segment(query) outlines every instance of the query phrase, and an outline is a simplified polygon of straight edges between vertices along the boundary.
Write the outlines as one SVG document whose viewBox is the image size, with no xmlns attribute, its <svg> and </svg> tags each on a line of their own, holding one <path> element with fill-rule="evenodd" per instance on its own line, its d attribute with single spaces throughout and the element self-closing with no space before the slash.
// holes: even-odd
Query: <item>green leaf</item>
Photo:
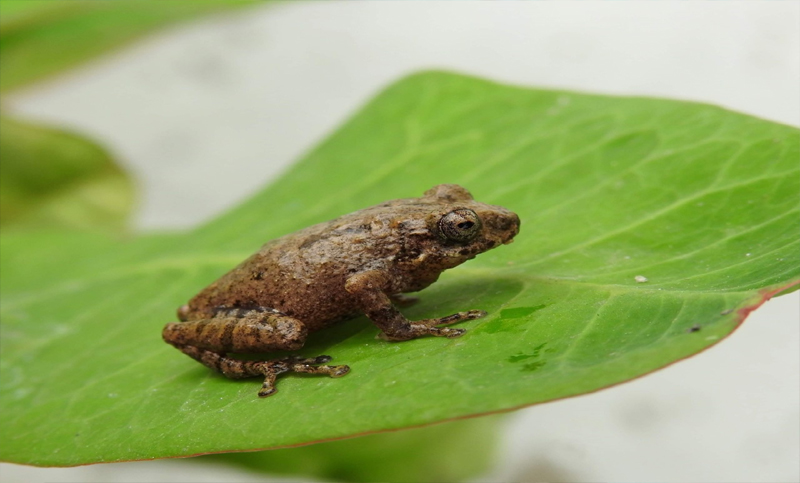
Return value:
<svg viewBox="0 0 800 483">
<path fill-rule="evenodd" d="M 39 126 L 3 117 L 0 121 L 0 224 L 5 229 L 11 226 L 57 226 L 82 229 L 93 228 L 123 228 L 130 214 L 134 197 L 132 183 L 104 149 L 83 137 L 57 129 Z"/>
<path fill-rule="evenodd" d="M 798 247 L 799 130 L 706 105 L 657 99 L 612 97 L 512 87 L 448 73 L 424 73 L 393 84 L 277 182 L 231 212 L 192 232 L 117 241 L 86 234 L 12 234 L 1 239 L 2 331 L 0 369 L 0 454 L 5 461 L 42 465 L 70 465 L 282 447 L 495 412 L 589 392 L 638 377 L 703 350 L 730 334 L 761 301 L 800 282 L 800 251 Z M 523 229 L 514 244 L 493 250 L 442 276 L 405 315 L 414 319 L 479 308 L 490 312 L 485 319 L 459 324 L 469 331 L 459 339 L 425 338 L 398 344 L 374 339 L 378 330 L 362 317 L 312 336 L 302 355 L 328 354 L 353 371 L 341 379 L 289 375 L 278 380 L 279 394 L 259 400 L 260 380 L 232 381 L 213 373 L 160 341 L 160 331 L 179 305 L 272 238 L 387 199 L 416 196 L 437 183 L 460 183 L 482 201 L 505 206 L 520 214 Z"/>
<path fill-rule="evenodd" d="M 253 0 L 169 0 L 151 1 L 129 0 L 99 1 L 91 0 L 0 0 L 2 19 L 0 23 L 0 90 L 4 91 L 36 81 L 122 46 L 146 34 L 170 24 L 207 13 L 254 4 Z"/>
<path fill-rule="evenodd" d="M 255 452 L 212 455 L 201 458 L 207 461 L 216 461 L 274 475 L 296 475 L 336 481 L 365 482 L 454 482 L 473 477 L 487 470 L 496 457 L 494 447 L 498 440 L 498 417 L 483 417 L 396 432 L 375 434 L 339 441 L 328 442 L 301 447 Z"/>
</svg>

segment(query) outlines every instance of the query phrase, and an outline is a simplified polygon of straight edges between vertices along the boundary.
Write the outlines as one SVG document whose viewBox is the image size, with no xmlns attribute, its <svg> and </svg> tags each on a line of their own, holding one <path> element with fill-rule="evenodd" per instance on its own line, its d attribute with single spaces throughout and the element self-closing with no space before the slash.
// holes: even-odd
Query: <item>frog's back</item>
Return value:
<svg viewBox="0 0 800 483">
<path fill-rule="evenodd" d="M 312 332 L 330 323 L 357 315 L 359 311 L 344 288 L 347 277 L 389 258 L 401 248 L 388 234 L 391 222 L 386 215 L 391 212 L 391 205 L 383 204 L 349 214 L 328 222 L 318 224 L 268 242 L 257 252 L 192 298 L 183 318 L 193 320 L 212 316 L 219 307 L 257 308 L 271 308 L 301 320 Z"/>
</svg>

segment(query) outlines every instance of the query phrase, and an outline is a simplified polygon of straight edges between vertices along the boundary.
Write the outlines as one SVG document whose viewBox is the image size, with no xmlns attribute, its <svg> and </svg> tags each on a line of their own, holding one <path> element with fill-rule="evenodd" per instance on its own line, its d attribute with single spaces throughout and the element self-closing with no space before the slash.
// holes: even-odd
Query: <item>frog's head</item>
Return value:
<svg viewBox="0 0 800 483">
<path fill-rule="evenodd" d="M 502 207 L 477 202 L 465 188 L 454 184 L 442 184 L 434 187 L 425 192 L 423 199 L 435 204 L 438 209 L 429 215 L 427 222 L 428 231 L 435 236 L 438 247 L 437 251 L 442 255 L 441 263 L 449 268 L 473 258 L 481 253 L 501 245 L 511 243 L 519 231 L 520 223 L 518 215 Z"/>
</svg>

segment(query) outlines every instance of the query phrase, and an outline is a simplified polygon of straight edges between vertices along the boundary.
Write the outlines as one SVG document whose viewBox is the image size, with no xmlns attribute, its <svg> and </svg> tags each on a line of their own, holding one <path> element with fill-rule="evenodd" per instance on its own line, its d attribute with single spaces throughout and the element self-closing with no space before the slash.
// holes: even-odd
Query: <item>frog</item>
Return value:
<svg viewBox="0 0 800 483">
<path fill-rule="evenodd" d="M 459 265 L 486 251 L 512 242 L 519 231 L 520 220 L 517 214 L 503 207 L 476 202 L 468 190 L 456 184 L 440 184 L 428 190 L 420 197 L 390 200 L 298 231 L 267 242 L 254 254 L 202 290 L 176 311 L 179 321 L 166 324 L 162 332 L 163 340 L 197 361 L 231 379 L 260 377 L 264 380 L 257 395 L 264 398 L 275 394 L 277 376 L 287 373 L 321 374 L 336 378 L 349 374 L 348 365 L 328 365 L 332 358 L 326 355 L 311 357 L 288 356 L 264 360 L 244 360 L 233 355 L 296 351 L 302 348 L 309 335 L 363 314 L 380 329 L 378 337 L 395 343 L 425 336 L 457 338 L 467 331 L 450 325 L 483 317 L 488 313 L 482 310 L 467 310 L 442 317 L 412 321 L 403 316 L 398 307 L 407 306 L 419 300 L 406 294 L 420 291 L 437 281 L 442 272 Z"/>
</svg>

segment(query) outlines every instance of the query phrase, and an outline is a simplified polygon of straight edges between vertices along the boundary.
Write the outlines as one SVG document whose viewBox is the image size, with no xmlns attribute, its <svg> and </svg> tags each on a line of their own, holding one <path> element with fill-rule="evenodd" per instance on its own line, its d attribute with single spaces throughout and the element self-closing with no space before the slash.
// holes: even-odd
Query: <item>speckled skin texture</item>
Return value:
<svg viewBox="0 0 800 483">
<path fill-rule="evenodd" d="M 377 325 L 386 339 L 400 341 L 427 335 L 454 337 L 462 335 L 465 330 L 436 326 L 482 317 L 486 312 L 472 310 L 436 319 L 409 322 L 395 306 L 413 302 L 401 293 L 420 291 L 436 281 L 441 273 L 501 244 L 510 243 L 519 230 L 519 217 L 507 209 L 476 202 L 467 190 L 457 185 L 437 185 L 420 197 L 388 201 L 293 233 L 267 243 L 259 251 L 203 290 L 178 310 L 179 323 L 166 324 L 163 339 L 188 355 L 231 378 L 265 376 L 265 381 L 259 396 L 275 394 L 275 378 L 284 371 L 321 373 L 336 377 L 347 374 L 349 366 L 313 366 L 331 360 L 327 355 L 311 359 L 288 358 L 268 361 L 241 361 L 227 356 L 227 352 L 258 353 L 280 350 L 296 350 L 302 347 L 308 334 L 363 313 Z"/>
</svg>

